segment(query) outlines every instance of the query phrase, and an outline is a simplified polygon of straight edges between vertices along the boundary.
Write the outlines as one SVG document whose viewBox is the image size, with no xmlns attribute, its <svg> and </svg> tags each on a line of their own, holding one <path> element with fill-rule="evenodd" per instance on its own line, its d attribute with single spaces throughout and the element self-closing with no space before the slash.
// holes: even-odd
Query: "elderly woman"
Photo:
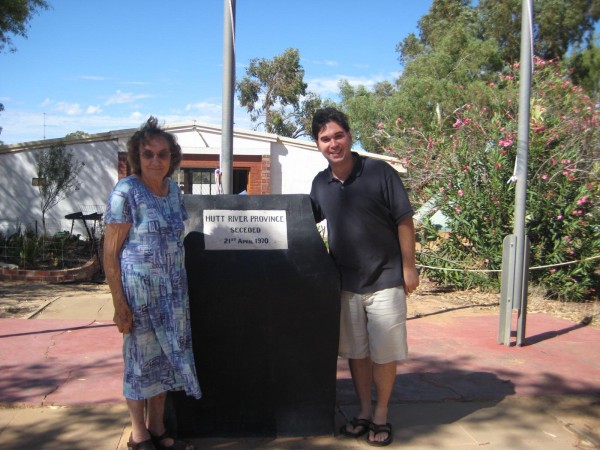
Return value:
<svg viewBox="0 0 600 450">
<path fill-rule="evenodd" d="M 119 181 L 110 195 L 105 216 L 104 268 L 114 305 L 114 321 L 124 338 L 123 348 L 124 366 L 124 392 L 132 424 L 128 447 L 133 450 L 160 450 L 164 449 L 191 450 L 193 446 L 168 435 L 164 423 L 164 409 L 166 392 L 172 390 L 185 390 L 186 394 L 197 398 L 201 397 L 192 350 L 187 279 L 184 264 L 184 251 L 182 236 L 187 215 L 177 183 L 169 179 L 182 159 L 181 150 L 174 136 L 159 127 L 156 118 L 150 117 L 145 125 L 132 136 L 127 145 L 128 158 L 133 174 Z"/>
</svg>

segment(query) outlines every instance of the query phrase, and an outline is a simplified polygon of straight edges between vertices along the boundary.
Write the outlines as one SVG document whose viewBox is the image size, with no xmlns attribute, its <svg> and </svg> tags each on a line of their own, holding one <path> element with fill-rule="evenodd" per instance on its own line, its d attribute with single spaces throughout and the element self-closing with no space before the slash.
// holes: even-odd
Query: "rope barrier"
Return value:
<svg viewBox="0 0 600 450">
<path fill-rule="evenodd" d="M 435 270 L 455 271 L 466 272 L 474 272 L 493 273 L 497 273 L 502 272 L 502 270 L 494 269 L 479 269 L 457 268 L 449 268 L 430 266 L 417 264 L 416 267 L 419 268 L 423 268 Z M 600 259 L 600 255 L 595 256 L 580 260 L 541 266 L 531 267 L 530 266 L 529 270 L 535 270 L 558 267 L 563 266 L 570 265 L 593 260 Z"/>
</svg>

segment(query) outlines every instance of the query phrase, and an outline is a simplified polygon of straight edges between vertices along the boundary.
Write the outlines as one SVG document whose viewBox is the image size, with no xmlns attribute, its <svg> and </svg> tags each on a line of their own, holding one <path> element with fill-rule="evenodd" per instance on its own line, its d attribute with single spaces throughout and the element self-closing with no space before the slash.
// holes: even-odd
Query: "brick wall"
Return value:
<svg viewBox="0 0 600 450">
<path fill-rule="evenodd" d="M 234 156 L 233 169 L 243 169 L 248 170 L 249 174 L 247 191 L 249 195 L 267 195 L 271 193 L 270 179 L 271 179 L 271 163 L 269 155 L 258 156 L 256 155 L 239 155 Z M 206 155 L 184 154 L 183 159 L 180 165 L 181 168 L 204 168 L 215 169 L 219 167 L 220 159 L 219 155 Z M 119 179 L 126 177 L 130 174 L 126 153 L 119 153 L 118 168 L 118 175 Z"/>
<path fill-rule="evenodd" d="M 99 272 L 100 268 L 97 258 L 93 258 L 79 268 L 75 268 L 59 270 L 36 270 L 14 269 L 0 269 L 0 281 L 16 281 L 39 282 L 53 282 L 57 283 L 62 282 L 81 281 L 92 280 L 94 276 Z"/>
</svg>

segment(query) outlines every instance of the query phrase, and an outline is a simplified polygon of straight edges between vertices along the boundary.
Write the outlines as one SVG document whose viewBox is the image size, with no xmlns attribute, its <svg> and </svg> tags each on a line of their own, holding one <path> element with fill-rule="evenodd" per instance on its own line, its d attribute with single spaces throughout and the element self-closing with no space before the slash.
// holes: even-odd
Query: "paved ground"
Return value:
<svg viewBox="0 0 600 450">
<path fill-rule="evenodd" d="M 399 367 L 389 417 L 395 428 L 395 441 L 389 448 L 426 449 L 440 448 L 539 449 L 600 448 L 600 330 L 546 314 L 528 314 L 526 346 L 510 347 L 497 344 L 498 316 L 495 307 L 453 308 L 448 312 L 418 304 L 419 314 L 409 314 L 409 340 L 411 359 Z M 23 318 L 0 318 L 0 449 L 125 449 L 129 433 L 127 413 L 121 397 L 121 374 L 120 337 L 111 321 L 112 311 L 110 296 L 104 286 L 59 292 L 48 289 L 46 298 Z M 364 439 L 345 439 L 333 434 L 329 436 L 281 438 L 257 438 L 195 439 L 196 448 L 219 449 L 347 449 L 368 447 Z M 336 429 L 355 414 L 357 408 L 347 367 L 341 360 L 338 365 Z M 44 299 L 42 290 L 30 296 Z"/>
</svg>

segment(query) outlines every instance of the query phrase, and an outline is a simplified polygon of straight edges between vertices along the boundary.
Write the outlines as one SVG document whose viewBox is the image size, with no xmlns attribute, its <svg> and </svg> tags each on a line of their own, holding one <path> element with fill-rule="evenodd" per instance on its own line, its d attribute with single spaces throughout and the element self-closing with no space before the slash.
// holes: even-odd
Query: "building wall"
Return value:
<svg viewBox="0 0 600 450">
<path fill-rule="evenodd" d="M 67 145 L 67 150 L 73 152 L 75 159 L 85 163 L 78 177 L 81 183 L 80 189 L 48 211 L 46 219 L 47 231 L 52 233 L 71 229 L 73 223 L 73 233 L 87 236 L 82 222 L 67 220 L 63 216 L 80 211 L 86 214 L 94 212 L 103 213 L 108 195 L 118 180 L 129 174 L 126 153 L 126 142 L 135 130 L 131 129 L 99 134 Z M 296 144 L 295 140 L 287 139 L 285 145 L 277 136 L 236 129 L 233 143 L 234 151 L 233 168 L 247 169 L 249 173 L 247 193 L 253 195 L 308 193 L 316 164 L 312 161 L 316 156 L 323 165 L 324 160 L 318 152 L 306 148 L 307 144 L 302 142 Z M 4 147 L 0 148 L 0 232 L 14 232 L 17 226 L 28 226 L 41 231 L 41 214 L 39 191 L 31 183 L 32 178 L 37 177 L 34 156 L 35 152 L 44 151 L 61 140 L 49 140 Z M 164 126 L 166 130 L 175 134 L 184 154 L 182 167 L 215 168 L 219 167 L 221 140 L 220 126 L 193 126 L 185 125 Z M 290 164 L 286 160 L 287 155 L 292 155 L 293 160 Z"/>
<path fill-rule="evenodd" d="M 274 135 L 244 130 L 234 130 L 233 149 L 233 167 L 249 171 L 247 192 L 251 195 L 286 194 L 309 194 L 313 177 L 320 171 L 327 167 L 327 163 L 313 142 L 279 137 Z M 119 179 L 128 175 L 126 142 L 136 130 L 130 129 L 102 133 L 68 143 L 67 150 L 72 151 L 76 159 L 85 163 L 79 175 L 81 188 L 68 198 L 63 200 L 48 212 L 46 220 L 49 232 L 70 230 L 72 222 L 64 218 L 65 215 L 80 211 L 86 214 L 97 212 L 103 213 L 109 193 Z M 37 177 L 34 157 L 34 153 L 48 148 L 61 140 L 50 140 L 6 146 L 0 146 L 0 232 L 12 232 L 18 225 L 42 228 L 39 191 L 32 184 L 32 178 Z M 220 165 L 221 127 L 210 125 L 187 124 L 164 125 L 166 130 L 176 135 L 184 155 L 182 168 L 205 168 L 216 169 Z M 86 232 L 81 221 L 75 221 L 73 232 L 85 236 Z M 393 163 L 392 159 L 379 155 L 370 155 Z"/>
<path fill-rule="evenodd" d="M 118 143 L 114 141 L 100 141 L 66 146 L 67 151 L 72 151 L 74 159 L 85 164 L 79 173 L 80 189 L 46 212 L 46 226 L 49 233 L 66 230 L 70 230 L 72 222 L 63 218 L 68 214 L 81 211 L 85 214 L 93 213 L 93 209 L 104 208 L 108 196 L 117 179 Z M 43 149 L 0 154 L 0 232 L 13 233 L 18 226 L 42 230 L 42 220 L 39 189 L 32 185 L 32 179 L 37 177 L 34 153 Z M 75 221 L 73 232 L 86 237 L 86 231 L 81 221 Z"/>
<path fill-rule="evenodd" d="M 272 189 L 275 193 L 274 185 L 278 187 L 276 193 L 289 194 L 296 194 L 309 193 L 311 188 L 312 180 L 317 173 L 327 167 L 328 163 L 318 150 L 314 144 L 307 142 L 303 142 L 295 144 L 287 140 L 282 143 L 274 144 L 273 148 L 272 167 L 273 167 L 271 179 Z"/>
</svg>

